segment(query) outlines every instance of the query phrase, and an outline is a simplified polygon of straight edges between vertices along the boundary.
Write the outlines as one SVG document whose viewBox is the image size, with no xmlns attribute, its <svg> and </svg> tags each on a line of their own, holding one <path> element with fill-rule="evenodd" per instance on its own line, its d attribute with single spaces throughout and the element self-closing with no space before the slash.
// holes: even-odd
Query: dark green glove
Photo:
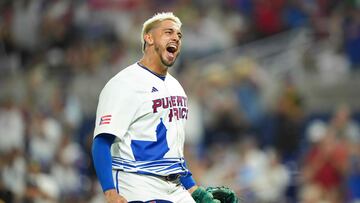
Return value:
<svg viewBox="0 0 360 203">
<path fill-rule="evenodd" d="M 239 203 L 240 200 L 237 197 L 235 193 L 232 189 L 231 189 L 227 187 L 221 186 L 219 187 L 209 187 L 205 190 L 208 192 L 212 194 L 214 198 L 221 201 L 221 203 Z"/>
<path fill-rule="evenodd" d="M 192 194 L 193 199 L 197 202 L 195 203 L 222 203 L 218 200 L 214 199 L 213 195 L 209 192 L 208 192 L 202 187 L 198 187 Z"/>
</svg>

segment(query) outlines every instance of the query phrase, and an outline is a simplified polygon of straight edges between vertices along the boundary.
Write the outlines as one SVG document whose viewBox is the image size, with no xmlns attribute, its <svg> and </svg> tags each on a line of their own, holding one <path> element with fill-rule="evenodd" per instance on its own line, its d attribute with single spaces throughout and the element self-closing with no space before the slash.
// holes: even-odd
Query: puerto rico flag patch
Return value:
<svg viewBox="0 0 360 203">
<path fill-rule="evenodd" d="M 112 115 L 105 115 L 101 117 L 100 120 L 99 125 L 101 125 L 110 124 L 111 122 Z"/>
</svg>

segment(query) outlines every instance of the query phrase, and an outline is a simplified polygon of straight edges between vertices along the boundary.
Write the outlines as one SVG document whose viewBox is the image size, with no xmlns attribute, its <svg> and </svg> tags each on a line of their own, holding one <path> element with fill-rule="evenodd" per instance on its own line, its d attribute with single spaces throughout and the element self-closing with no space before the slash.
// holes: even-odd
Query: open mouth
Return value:
<svg viewBox="0 0 360 203">
<path fill-rule="evenodd" d="M 165 49 L 170 53 L 175 53 L 177 50 L 177 46 L 173 44 L 171 44 Z"/>
</svg>

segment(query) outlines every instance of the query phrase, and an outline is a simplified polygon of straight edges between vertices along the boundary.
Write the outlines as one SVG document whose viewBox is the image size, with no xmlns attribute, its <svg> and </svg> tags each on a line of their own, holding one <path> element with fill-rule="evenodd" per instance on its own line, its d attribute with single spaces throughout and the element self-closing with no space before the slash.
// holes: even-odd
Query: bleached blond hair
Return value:
<svg viewBox="0 0 360 203">
<path fill-rule="evenodd" d="M 144 52 L 146 44 L 145 40 L 144 39 L 144 35 L 148 33 L 152 29 L 159 23 L 165 20 L 171 20 L 173 21 L 181 28 L 182 23 L 181 23 L 180 19 L 171 12 L 162 12 L 160 13 L 156 13 L 155 15 L 144 22 L 141 35 L 142 49 L 143 53 Z"/>
</svg>

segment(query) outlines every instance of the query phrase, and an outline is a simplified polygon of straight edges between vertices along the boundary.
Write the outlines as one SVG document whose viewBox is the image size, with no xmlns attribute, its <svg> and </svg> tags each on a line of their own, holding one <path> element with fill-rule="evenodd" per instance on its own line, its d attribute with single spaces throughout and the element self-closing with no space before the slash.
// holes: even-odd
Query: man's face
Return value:
<svg viewBox="0 0 360 203">
<path fill-rule="evenodd" d="M 180 52 L 181 48 L 181 39 L 182 35 L 181 31 L 179 27 L 176 23 L 171 20 L 165 20 L 161 22 L 160 22 L 153 31 L 152 36 L 153 34 L 154 44 L 154 48 L 157 54 L 158 54 L 163 65 L 169 67 L 173 65 Z"/>
</svg>

